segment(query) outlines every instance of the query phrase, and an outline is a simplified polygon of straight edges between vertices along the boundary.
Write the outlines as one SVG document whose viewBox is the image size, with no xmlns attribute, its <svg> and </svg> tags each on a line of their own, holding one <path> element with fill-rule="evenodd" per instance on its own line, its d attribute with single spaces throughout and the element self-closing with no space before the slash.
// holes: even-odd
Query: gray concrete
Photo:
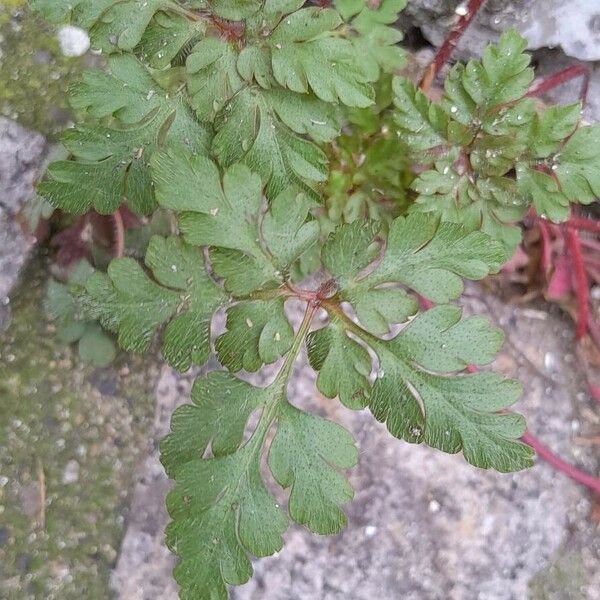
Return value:
<svg viewBox="0 0 600 600">
<path fill-rule="evenodd" d="M 590 499 L 587 492 L 541 462 L 532 469 L 512 476 L 472 469 L 458 456 L 451 456 L 396 440 L 365 411 L 353 413 L 319 396 L 314 389 L 314 375 L 302 356 L 289 392 L 295 404 L 340 421 L 356 435 L 360 449 L 360 463 L 349 475 L 357 496 L 348 509 L 349 527 L 336 537 L 317 537 L 294 525 L 286 534 L 286 547 L 276 556 L 256 561 L 254 580 L 230 593 L 233 600 L 446 600 L 516 600 L 533 599 L 592 600 L 600 599 L 600 544 L 590 517 Z M 592 471 L 598 471 L 592 448 L 573 443 L 574 435 L 591 435 L 600 421 L 597 410 L 585 393 L 583 376 L 575 359 L 571 324 L 544 310 L 518 309 L 475 291 L 465 302 L 468 311 L 491 315 L 506 329 L 509 338 L 495 366 L 508 375 L 520 377 L 526 392 L 518 407 L 527 415 L 531 430 L 562 455 Z M 112 581 L 117 600 L 176 599 L 175 585 L 168 574 L 173 561 L 163 547 L 163 529 L 168 519 L 161 504 L 168 485 L 154 450 L 141 468 L 134 497 L 132 514 Z M 156 392 L 156 437 L 164 434 L 167 416 L 189 393 L 191 376 L 180 377 L 165 367 Z"/>
<path fill-rule="evenodd" d="M 34 184 L 43 172 L 47 148 L 44 138 L 39 134 L 32 132 L 5 118 L 0 118 L 0 328 L 6 325 L 8 315 L 9 293 L 15 285 L 35 243 L 35 239 L 27 232 L 24 219 L 21 212 L 26 202 L 32 197 Z"/>
</svg>

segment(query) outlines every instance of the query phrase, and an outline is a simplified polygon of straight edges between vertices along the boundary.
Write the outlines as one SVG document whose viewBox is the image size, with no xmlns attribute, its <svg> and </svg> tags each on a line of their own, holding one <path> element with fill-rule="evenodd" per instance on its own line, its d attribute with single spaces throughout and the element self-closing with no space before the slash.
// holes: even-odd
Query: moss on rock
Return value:
<svg viewBox="0 0 600 600">
<path fill-rule="evenodd" d="M 108 585 L 109 572 L 116 560 L 129 499 L 135 465 L 146 449 L 153 408 L 152 389 L 159 370 L 151 359 L 121 355 L 112 368 L 96 369 L 82 364 L 74 351 L 59 344 L 45 317 L 42 306 L 45 265 L 38 259 L 25 274 L 23 287 L 17 291 L 12 308 L 13 318 L 9 328 L 0 339 L 0 598 L 38 598 L 63 600 L 110 597 Z"/>
<path fill-rule="evenodd" d="M 51 138 L 55 137 L 64 127 L 71 115 L 66 94 L 67 88 L 73 79 L 80 71 L 82 60 L 77 58 L 69 58 L 62 55 L 53 28 L 31 14 L 27 7 L 15 10 L 22 2 L 18 0 L 12 0 L 0 3 L 0 115 L 10 118 Z"/>
</svg>

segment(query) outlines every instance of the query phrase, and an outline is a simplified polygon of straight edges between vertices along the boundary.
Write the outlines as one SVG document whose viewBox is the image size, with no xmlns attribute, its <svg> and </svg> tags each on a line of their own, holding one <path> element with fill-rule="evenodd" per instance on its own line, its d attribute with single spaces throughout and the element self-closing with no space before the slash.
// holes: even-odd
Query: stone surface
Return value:
<svg viewBox="0 0 600 600">
<path fill-rule="evenodd" d="M 174 560 L 164 544 L 163 534 L 168 518 L 165 506 L 165 497 L 171 486 L 160 463 L 158 448 L 158 441 L 168 433 L 171 414 L 175 408 L 189 397 L 193 376 L 179 375 L 166 366 L 162 370 L 156 389 L 156 399 L 154 421 L 151 433 L 151 451 L 138 470 L 130 512 L 131 516 L 126 529 L 117 563 L 111 577 L 111 587 L 119 598 L 130 600 L 142 600 L 160 598 L 166 600 L 170 598 L 177 599 L 177 587 L 171 576 Z"/>
<path fill-rule="evenodd" d="M 531 49 L 559 46 L 570 56 L 587 61 L 600 60 L 600 0 L 488 0 L 480 10 L 468 33 L 459 45 L 459 51 L 466 51 L 470 53 L 479 53 L 484 45 L 500 33 L 510 28 L 516 28 L 527 38 Z M 405 12 L 413 24 L 421 28 L 428 39 L 435 45 L 440 44 L 449 28 L 453 26 L 468 2 L 459 0 L 410 0 Z"/>
<path fill-rule="evenodd" d="M 546 77 L 574 64 L 584 64 L 590 71 L 589 90 L 583 116 L 590 122 L 600 122 L 600 62 L 593 62 L 600 60 L 600 0 L 552 0 L 545 2 L 538 0 L 487 0 L 459 42 L 453 57 L 462 60 L 480 56 L 487 44 L 497 39 L 502 32 L 512 27 L 516 28 L 529 40 L 537 77 Z M 458 20 L 457 7 L 465 5 L 457 0 L 412 0 L 402 14 L 403 28 L 417 27 L 434 46 L 439 46 L 450 29 Z M 549 101 L 564 103 L 579 99 L 581 88 L 581 77 L 561 84 L 545 96 Z M 586 51 L 576 51 L 581 45 L 585 45 Z"/>
<path fill-rule="evenodd" d="M 302 356 L 291 384 L 290 396 L 295 403 L 345 424 L 356 436 L 360 450 L 360 463 L 349 475 L 357 496 L 348 507 L 349 527 L 337 537 L 318 537 L 294 525 L 287 531 L 285 548 L 277 555 L 255 562 L 255 577 L 247 584 L 231 591 L 231 600 L 372 600 L 427 600 L 440 599 L 521 600 L 528 597 L 538 600 L 598 600 L 600 596 L 600 544 L 591 518 L 588 493 L 541 462 L 529 471 L 507 476 L 475 469 L 458 457 L 397 441 L 365 411 L 354 413 L 318 396 L 314 387 L 314 375 Z M 592 447 L 575 445 L 573 435 L 592 435 L 600 420 L 583 389 L 585 380 L 573 355 L 572 327 L 559 316 L 540 310 L 518 309 L 477 292 L 465 301 L 468 311 L 493 315 L 509 334 L 496 368 L 523 381 L 526 390 L 518 408 L 527 415 L 531 430 L 567 459 L 597 473 Z M 173 561 L 162 544 L 167 517 L 162 507 L 163 495 L 169 487 L 154 449 L 141 469 L 133 503 L 132 515 L 111 584 L 118 600 L 177 599 L 175 587 L 169 574 Z M 164 433 L 167 415 L 188 396 L 191 376 L 180 377 L 165 367 L 157 389 L 155 429 L 158 437 Z M 279 501 L 285 502 L 285 494 L 278 494 Z"/>
<path fill-rule="evenodd" d="M 33 193 L 33 185 L 43 171 L 47 147 L 43 137 L 5 118 L 0 118 L 0 329 L 7 320 L 8 295 L 15 284 L 35 242 L 34 238 L 25 231 L 24 225 L 20 218 L 20 212 Z"/>
<path fill-rule="evenodd" d="M 48 275 L 48 265 L 36 257 L 23 273 L 23 282 L 14 292 L 11 303 L 13 314 L 8 330 L 0 333 L 0 600 L 106 600 L 110 598 L 109 575 L 116 561 L 125 523 L 129 522 L 129 513 L 136 469 L 148 454 L 148 432 L 151 428 L 154 409 L 153 391 L 159 374 L 154 358 L 120 354 L 110 368 L 98 369 L 82 363 L 75 347 L 67 347 L 58 340 L 44 313 L 43 298 Z"/>
</svg>

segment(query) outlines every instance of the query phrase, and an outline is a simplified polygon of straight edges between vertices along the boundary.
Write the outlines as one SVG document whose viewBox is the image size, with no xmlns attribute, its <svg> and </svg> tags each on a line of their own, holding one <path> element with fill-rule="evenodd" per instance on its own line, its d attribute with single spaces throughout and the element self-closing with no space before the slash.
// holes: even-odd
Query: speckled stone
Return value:
<svg viewBox="0 0 600 600">
<path fill-rule="evenodd" d="M 8 313 L 8 295 L 17 282 L 21 271 L 35 243 L 34 238 L 25 232 L 19 218 L 19 213 L 28 199 L 32 196 L 34 183 L 43 171 L 47 148 L 45 140 L 42 136 L 26 129 L 8 119 L 0 118 L 0 328 L 6 325 Z"/>
</svg>

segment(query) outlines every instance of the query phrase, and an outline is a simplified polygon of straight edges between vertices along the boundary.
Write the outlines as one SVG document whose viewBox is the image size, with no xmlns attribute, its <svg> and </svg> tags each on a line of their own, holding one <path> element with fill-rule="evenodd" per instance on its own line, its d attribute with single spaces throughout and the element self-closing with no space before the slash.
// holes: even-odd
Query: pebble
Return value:
<svg viewBox="0 0 600 600">
<path fill-rule="evenodd" d="M 76 483 L 79 479 L 79 471 L 80 467 L 78 462 L 75 460 L 69 460 L 65 467 L 62 478 L 62 482 L 67 485 L 69 484 Z"/>
<path fill-rule="evenodd" d="M 90 49 L 90 38 L 86 31 L 78 27 L 69 25 L 65 25 L 58 30 L 57 35 L 61 51 L 64 56 L 71 57 L 76 57 L 84 55 Z"/>
</svg>

